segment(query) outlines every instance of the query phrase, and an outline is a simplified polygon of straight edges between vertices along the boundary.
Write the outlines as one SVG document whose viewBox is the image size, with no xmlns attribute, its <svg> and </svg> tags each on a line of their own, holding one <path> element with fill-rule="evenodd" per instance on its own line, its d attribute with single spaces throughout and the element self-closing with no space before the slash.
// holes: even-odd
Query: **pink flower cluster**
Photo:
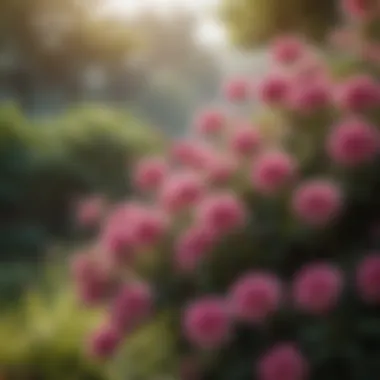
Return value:
<svg viewBox="0 0 380 380">
<path fill-rule="evenodd" d="M 285 297 L 283 284 L 276 276 L 268 273 L 254 272 L 244 275 L 233 284 L 227 297 L 208 296 L 199 299 L 187 306 L 184 312 L 183 321 L 184 334 L 192 344 L 203 349 L 215 349 L 227 343 L 233 332 L 233 321 L 255 324 L 262 324 L 276 312 L 283 305 L 285 300 L 292 301 L 290 305 L 300 311 L 317 315 L 325 314 L 331 312 L 336 306 L 343 289 L 343 275 L 341 270 L 335 266 L 325 262 L 321 262 L 307 265 L 296 274 L 292 285 L 290 297 Z M 109 323 L 103 325 L 91 338 L 91 349 L 96 356 L 105 357 L 113 353 L 117 346 L 125 335 L 146 319 L 152 313 L 152 293 L 148 286 L 143 283 L 135 282 L 121 286 L 112 301 Z M 364 302 L 380 304 L 380 253 L 371 253 L 358 266 L 356 275 L 357 283 L 357 291 Z M 82 281 L 92 278 L 92 272 L 80 266 L 76 266 L 75 274 L 83 276 Z M 267 359 L 263 359 L 261 364 L 265 367 L 265 363 Z M 267 371 L 261 367 L 260 371 Z"/>
<path fill-rule="evenodd" d="M 71 263 L 71 271 L 74 281 L 76 290 L 78 297 L 84 304 L 89 306 L 96 305 L 104 301 L 112 288 L 114 280 L 111 272 L 107 266 L 106 266 L 99 260 L 88 252 L 83 253 L 81 252 L 74 257 Z"/>
<path fill-rule="evenodd" d="M 120 345 L 124 338 L 148 318 L 155 315 L 155 298 L 153 286 L 139 276 L 139 270 L 146 257 L 164 255 L 169 261 L 169 272 L 198 286 L 198 271 L 207 270 L 208 260 L 218 260 L 219 247 L 230 249 L 231 260 L 239 256 L 234 245 L 225 244 L 244 234 L 253 235 L 262 228 L 259 211 L 261 203 L 279 202 L 285 220 L 296 227 L 318 234 L 342 219 L 351 196 L 346 186 L 352 170 L 368 169 L 378 156 L 380 144 L 379 132 L 369 115 L 380 106 L 380 86 L 372 77 L 360 75 L 351 76 L 341 81 L 335 80 L 324 63 L 305 41 L 293 36 L 286 36 L 275 41 L 270 52 L 277 68 L 253 86 L 250 78 L 237 77 L 225 84 L 223 90 L 225 97 L 235 103 L 259 100 L 280 114 L 284 129 L 290 130 L 290 135 L 279 141 L 266 138 L 260 122 L 232 118 L 225 110 L 213 107 L 203 109 L 194 121 L 194 138 L 174 142 L 167 155 L 144 158 L 137 163 L 133 176 L 137 197 L 110 209 L 104 220 L 95 253 L 76 256 L 72 269 L 78 293 L 88 305 L 103 303 L 108 309 L 107 319 L 90 338 L 88 347 L 90 354 L 101 359 L 111 356 Z M 343 292 L 350 291 L 347 283 L 351 277 L 332 259 L 307 262 L 305 251 L 305 261 L 301 267 L 292 270 L 290 278 L 266 269 L 249 267 L 217 294 L 197 292 L 180 310 L 182 334 L 193 350 L 217 350 L 233 342 L 236 327 L 242 325 L 262 330 L 280 311 L 291 310 L 302 315 L 325 317 L 338 308 Z M 254 370 L 260 380 L 304 380 L 310 372 L 310 363 L 296 342 L 279 342 L 262 354 L 253 364 Z M 356 294 L 362 303 L 380 305 L 380 253 L 369 253 L 358 263 L 354 273 Z M 310 172 L 307 160 L 295 149 L 290 149 L 288 143 L 294 141 L 304 145 L 304 135 L 311 137 L 308 148 L 313 159 L 324 159 L 325 167 Z M 368 14 L 364 1 L 342 1 L 345 12 L 356 19 Z M 97 208 L 89 206 L 82 220 L 91 220 L 98 216 Z M 186 379 L 196 372 L 183 365 L 181 372 Z M 347 177 L 334 177 L 335 169 Z M 303 122 L 302 128 L 294 128 L 299 119 Z"/>
<path fill-rule="evenodd" d="M 283 306 L 290 302 L 286 307 L 292 307 L 302 312 L 318 315 L 329 313 L 336 305 L 343 288 L 343 275 L 339 269 L 329 263 L 314 263 L 300 270 L 295 276 L 291 289 L 291 295 L 284 294 L 284 287 L 281 280 L 276 276 L 270 273 L 256 272 L 245 274 L 233 284 L 227 296 L 223 298 L 202 298 L 186 308 L 184 319 L 184 333 L 190 342 L 203 349 L 217 348 L 226 342 L 232 331 L 233 320 L 254 325 L 261 325 Z"/>
<path fill-rule="evenodd" d="M 377 128 L 364 120 L 357 118 L 351 118 L 342 121 L 334 126 L 327 140 L 327 151 L 332 161 L 344 167 L 353 167 L 373 161 L 379 151 L 380 136 Z"/>
<path fill-rule="evenodd" d="M 170 221 L 165 212 L 153 207 L 133 202 L 120 206 L 111 212 L 104 225 L 100 238 L 100 244 L 104 251 L 105 255 L 105 260 L 112 265 L 117 266 L 124 264 L 133 264 L 139 252 L 155 245 L 163 238 L 170 224 Z"/>
<path fill-rule="evenodd" d="M 233 319 L 247 323 L 261 324 L 280 308 L 285 299 L 292 300 L 292 306 L 300 311 L 317 315 L 322 315 L 330 312 L 336 307 L 343 290 L 343 272 L 334 265 L 324 262 L 318 262 L 306 266 L 296 273 L 292 284 L 290 297 L 284 297 L 284 287 L 276 276 L 266 273 L 250 273 L 245 275 L 234 284 L 226 298 L 214 297 L 202 298 L 187 307 L 184 318 L 184 334 L 193 344 L 203 349 L 215 349 L 227 343 L 233 331 Z M 280 343 L 260 359 L 257 368 L 261 379 L 265 380 L 285 379 L 303 379 L 308 369 L 307 361 L 292 343 Z M 356 275 L 357 281 L 357 291 L 364 302 L 380 304 L 380 254 L 376 253 L 368 255 L 358 266 Z"/>
<path fill-rule="evenodd" d="M 98 359 L 106 359 L 113 355 L 128 334 L 132 332 L 135 328 L 146 320 L 149 316 L 152 310 L 153 301 L 151 289 L 144 283 L 136 282 L 132 282 L 120 286 L 111 301 L 109 307 L 109 315 L 106 321 L 89 337 L 88 344 L 88 351 L 91 356 Z"/>
</svg>

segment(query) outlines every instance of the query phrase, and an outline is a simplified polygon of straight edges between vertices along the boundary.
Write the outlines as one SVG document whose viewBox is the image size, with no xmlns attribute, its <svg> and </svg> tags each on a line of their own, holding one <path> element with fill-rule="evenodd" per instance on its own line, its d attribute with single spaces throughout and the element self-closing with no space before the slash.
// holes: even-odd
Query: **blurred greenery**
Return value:
<svg viewBox="0 0 380 380">
<path fill-rule="evenodd" d="M 170 328 L 170 317 L 162 316 L 132 335 L 126 342 L 118 357 L 107 363 L 97 362 L 87 357 L 84 349 L 86 337 L 103 319 L 103 313 L 99 310 L 89 310 L 80 306 L 67 279 L 64 265 L 57 265 L 50 262 L 38 285 L 28 290 L 17 304 L 0 315 L 0 378 L 11 380 L 113 380 L 138 379 L 152 379 L 158 374 L 172 374 L 175 369 L 173 365 L 177 354 Z M 161 344 L 153 346 L 156 341 Z"/>
<path fill-rule="evenodd" d="M 73 70 L 89 62 L 96 62 L 100 61 L 104 64 L 112 64 L 116 61 L 123 61 L 135 43 L 125 23 L 112 21 L 98 16 L 98 7 L 102 4 L 97 0 L 1 0 L 0 5 L 0 46 L 9 47 L 17 57 L 17 64 L 27 61 L 29 66 L 41 72 L 48 78 L 58 80 L 67 79 Z"/>
<path fill-rule="evenodd" d="M 84 310 L 78 306 L 74 293 L 70 288 L 64 278 L 62 269 L 54 266 L 49 269 L 45 278 L 44 287 L 36 287 L 29 290 L 15 307 L 0 315 L 0 377 L 11 380 L 76 380 L 99 380 L 106 379 L 104 371 L 98 364 L 90 361 L 85 355 L 83 345 L 86 335 L 99 321 L 101 317 L 100 312 Z"/>
<path fill-rule="evenodd" d="M 97 106 L 84 106 L 73 110 L 62 116 L 43 122 L 28 122 L 14 105 L 4 105 L 0 110 L 0 297 L 4 295 L 11 300 L 20 289 L 10 284 L 19 284 L 22 277 L 26 281 L 38 274 L 34 268 L 43 259 L 46 248 L 58 241 L 71 241 L 77 237 L 75 224 L 73 218 L 73 202 L 77 196 L 81 197 L 95 193 L 101 193 L 115 200 L 126 195 L 130 190 L 128 175 L 128 169 L 132 163 L 140 154 L 160 150 L 164 144 L 159 132 L 148 128 L 140 122 L 127 113 Z"/>
<path fill-rule="evenodd" d="M 177 368 L 175 367 L 178 362 L 179 354 L 175 342 L 175 338 L 170 325 L 171 319 L 169 315 L 161 315 L 156 318 L 149 324 L 138 330 L 126 340 L 124 345 L 117 356 L 107 363 L 107 374 L 110 380 L 118 380 L 133 379 L 147 380 L 171 378 L 171 380 L 176 373 Z"/>
<path fill-rule="evenodd" d="M 220 10 L 221 16 L 226 26 L 232 42 L 241 47 L 249 48 L 264 44 L 269 40 L 283 33 L 299 33 L 307 36 L 315 40 L 320 41 L 326 36 L 326 32 L 334 26 L 339 16 L 338 7 L 338 1 L 334 0 L 222 0 Z"/>
</svg>

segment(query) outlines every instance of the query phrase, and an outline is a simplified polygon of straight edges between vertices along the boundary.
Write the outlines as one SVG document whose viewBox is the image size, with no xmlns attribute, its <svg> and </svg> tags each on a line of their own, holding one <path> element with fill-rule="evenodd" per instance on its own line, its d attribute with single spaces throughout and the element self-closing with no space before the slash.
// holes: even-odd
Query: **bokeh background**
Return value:
<svg viewBox="0 0 380 380">
<path fill-rule="evenodd" d="M 266 46 L 279 33 L 295 32 L 304 34 L 323 48 L 327 34 L 335 25 L 339 16 L 338 1 L 331 0 L 0 0 L 0 315 L 0 378 L 20 380 L 91 380 L 109 380 L 118 378 L 117 367 L 110 371 L 87 361 L 82 351 L 81 341 L 97 315 L 81 309 L 76 303 L 68 282 L 66 264 L 68 258 L 90 235 L 78 229 L 75 217 L 75 200 L 101 193 L 113 200 L 124 199 L 130 192 L 130 168 L 139 155 L 163 150 L 167 141 L 187 134 L 195 111 L 206 103 L 224 101 L 218 98 L 218 89 L 225 79 L 237 73 L 259 77 L 267 68 Z M 149 343 L 141 336 L 137 351 L 142 352 Z"/>
</svg>

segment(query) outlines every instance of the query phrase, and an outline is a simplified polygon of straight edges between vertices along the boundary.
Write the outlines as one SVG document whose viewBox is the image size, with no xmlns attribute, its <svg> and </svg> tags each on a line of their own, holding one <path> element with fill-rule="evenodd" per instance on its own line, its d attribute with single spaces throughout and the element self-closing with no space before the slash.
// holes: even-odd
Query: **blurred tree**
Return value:
<svg viewBox="0 0 380 380">
<path fill-rule="evenodd" d="M 338 4 L 337 0 L 222 0 L 220 12 L 229 32 L 231 39 L 236 45 L 247 48 L 265 43 L 270 39 L 282 33 L 304 33 L 309 37 L 318 41 L 323 40 L 327 32 L 336 21 L 339 15 Z"/>
<path fill-rule="evenodd" d="M 144 118 L 171 133 L 182 132 L 188 123 L 191 113 L 203 102 L 212 98 L 220 77 L 218 57 L 212 55 L 208 48 L 199 44 L 195 37 L 196 21 L 188 12 L 178 11 L 167 17 L 163 17 L 156 13 L 147 11 L 133 19 L 123 20 L 108 15 L 99 10 L 98 1 L 84 0 L 51 0 L 26 0 L 23 7 L 19 1 L 4 0 L 0 5 L 0 17 L 4 22 L 0 31 L 0 84 L 4 91 L 11 94 L 29 114 L 51 113 L 84 100 L 95 100 L 122 106 L 133 106 Z M 58 105 L 52 103 L 56 95 Z"/>
<path fill-rule="evenodd" d="M 78 91 L 77 84 L 80 78 L 90 65 L 97 65 L 109 70 L 113 68 L 115 64 L 124 62 L 134 45 L 134 39 L 126 24 L 119 20 L 111 20 L 103 16 L 99 9 L 99 0 L 3 0 L 0 5 L 0 54 L 8 60 L 7 67 L 2 67 L 2 82 L 6 82 L 10 87 L 15 88 L 19 99 L 24 103 L 30 102 L 30 87 L 36 86 L 40 82 L 65 88 L 68 94 L 75 98 Z"/>
<path fill-rule="evenodd" d="M 50 75 L 60 74 L 73 64 L 82 64 L 91 61 L 106 63 L 124 59 L 131 45 L 131 40 L 129 32 L 125 24 L 104 18 L 96 12 L 98 0 L 35 0 L 17 1 L 3 0 L 0 10 L 3 25 L 2 32 L 3 41 L 8 43 L 21 55 L 28 59 L 27 65 L 34 64 L 39 65 L 41 70 L 48 70 Z"/>
</svg>

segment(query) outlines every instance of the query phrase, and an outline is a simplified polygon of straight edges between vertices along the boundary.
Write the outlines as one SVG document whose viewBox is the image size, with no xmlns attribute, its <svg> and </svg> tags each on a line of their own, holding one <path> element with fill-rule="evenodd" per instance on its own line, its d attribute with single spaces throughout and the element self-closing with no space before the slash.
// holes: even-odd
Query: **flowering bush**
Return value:
<svg viewBox="0 0 380 380">
<path fill-rule="evenodd" d="M 175 337 L 179 361 L 179 378 L 230 380 L 377 379 L 380 373 L 378 361 L 380 354 L 380 242 L 378 225 L 380 214 L 379 190 L 380 105 L 379 62 L 375 56 L 362 53 L 380 49 L 378 30 L 380 15 L 377 1 L 343 1 L 342 8 L 359 44 L 339 45 L 340 55 L 355 68 L 350 75 L 336 76 L 333 65 L 305 42 L 294 37 L 284 37 L 275 41 L 273 49 L 274 70 L 257 85 L 241 78 L 225 87 L 225 95 L 232 102 L 249 102 L 254 96 L 272 115 L 282 133 L 268 137 L 261 120 L 239 120 L 219 109 L 203 110 L 195 120 L 194 139 L 175 143 L 166 157 L 151 157 L 140 162 L 135 171 L 136 198 L 110 208 L 105 218 L 100 219 L 102 231 L 94 247 L 75 257 L 73 264 L 74 278 L 82 303 L 104 305 L 108 312 L 106 320 L 89 338 L 87 347 L 90 354 L 103 359 L 113 356 L 124 340 L 147 321 L 162 315 L 168 316 L 168 325 Z"/>
</svg>

